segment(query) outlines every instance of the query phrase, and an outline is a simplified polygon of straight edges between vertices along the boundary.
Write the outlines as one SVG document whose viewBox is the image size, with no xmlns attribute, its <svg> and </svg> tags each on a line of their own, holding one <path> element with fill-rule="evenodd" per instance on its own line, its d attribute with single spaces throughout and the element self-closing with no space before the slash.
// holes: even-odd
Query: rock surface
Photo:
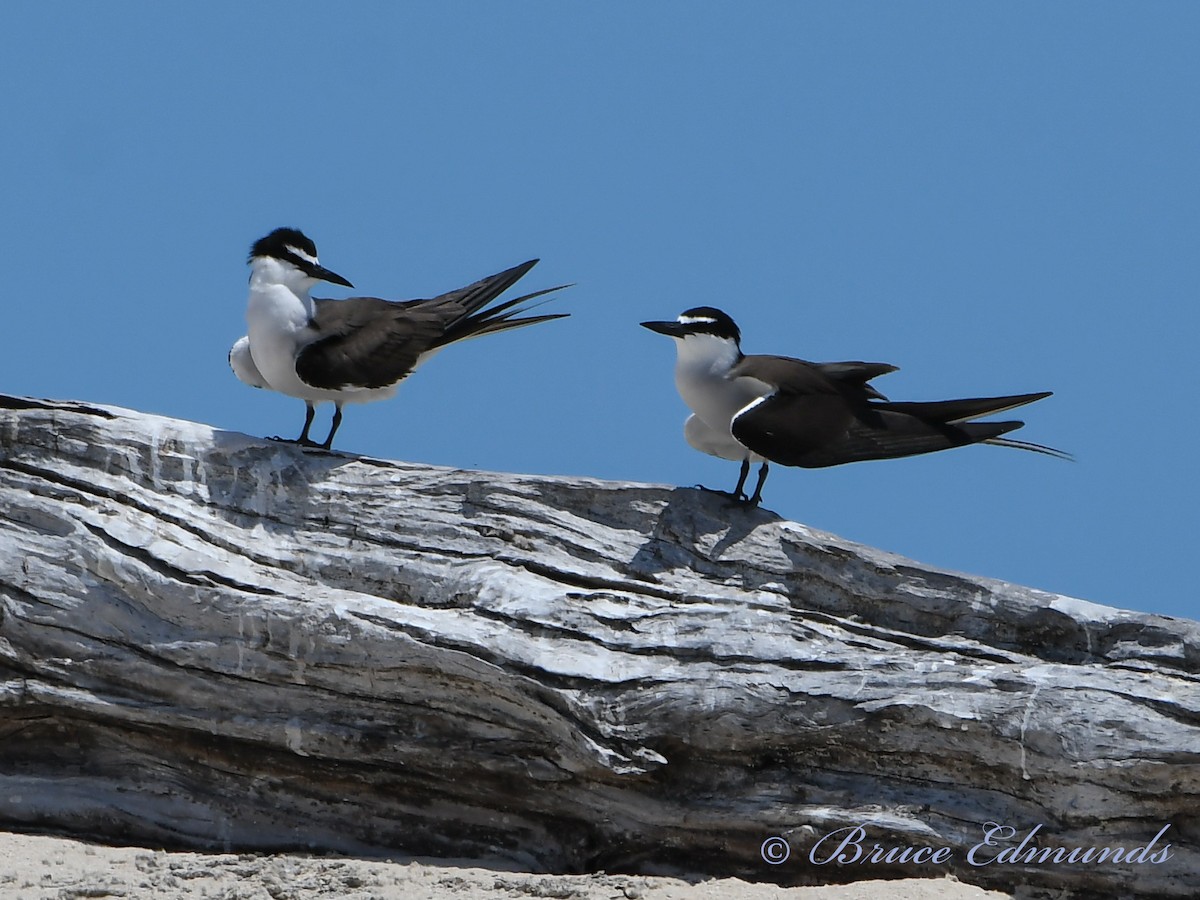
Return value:
<svg viewBox="0 0 1200 900">
<path fill-rule="evenodd" d="M 1193 897 L 1200 889 L 1200 623 L 1118 610 L 973 576 L 936 570 L 692 490 L 590 480 L 468 472 L 318 452 L 113 408 L 0 396 L 0 827 L 221 851 L 304 849 L 349 853 L 488 858 L 542 872 L 698 873 L 794 884 L 953 874 L 964 882 L 1033 897 Z M 865 830 L 861 848 L 947 848 L 937 860 L 823 863 L 855 825 Z M 1142 848 L 1167 825 L 1142 862 L 1065 861 L 1066 850 Z M 990 861 L 1037 829 L 1021 850 L 1064 848 L 1058 861 Z M 1012 840 L 973 850 L 989 832 Z"/>
</svg>

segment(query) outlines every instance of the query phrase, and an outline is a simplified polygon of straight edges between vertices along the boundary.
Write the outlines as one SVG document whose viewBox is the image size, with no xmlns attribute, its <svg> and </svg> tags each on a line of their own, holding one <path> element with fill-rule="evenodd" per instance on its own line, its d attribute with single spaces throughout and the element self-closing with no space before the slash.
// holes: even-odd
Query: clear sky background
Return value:
<svg viewBox="0 0 1200 900">
<path fill-rule="evenodd" d="M 732 487 L 738 466 L 693 452 L 681 438 L 686 409 L 674 391 L 672 342 L 637 326 L 701 304 L 722 307 L 742 325 L 745 351 L 899 364 L 878 386 L 895 399 L 936 399 L 1053 389 L 1056 395 L 1023 411 L 1028 426 L 1015 435 L 1075 452 L 1076 464 L 990 447 L 823 470 L 773 469 L 764 505 L 791 519 L 930 563 L 1135 609 L 1197 617 L 1197 415 L 1193 412 L 1200 219 L 1200 8 L 1196 3 L 528 2 L 504 3 L 8 3 L 0 6 L 0 247 L 6 297 L 0 392 L 109 403 L 262 435 L 300 431 L 301 401 L 244 387 L 226 367 L 227 348 L 243 331 L 249 244 L 279 224 L 298 226 L 316 240 L 322 261 L 365 293 L 401 299 L 441 293 L 536 255 L 544 260 L 520 286 L 578 283 L 553 306 L 573 318 L 448 349 L 385 402 L 349 408 L 336 445 L 343 451 L 470 468 Z"/>
</svg>

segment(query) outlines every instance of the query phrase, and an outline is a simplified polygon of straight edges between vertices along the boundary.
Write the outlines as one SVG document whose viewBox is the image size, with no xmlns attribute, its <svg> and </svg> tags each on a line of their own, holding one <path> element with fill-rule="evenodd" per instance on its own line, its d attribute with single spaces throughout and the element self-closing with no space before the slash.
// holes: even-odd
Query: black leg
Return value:
<svg viewBox="0 0 1200 900">
<path fill-rule="evenodd" d="M 296 442 L 300 444 L 311 444 L 312 442 L 309 436 L 309 431 L 315 415 L 315 406 L 310 403 L 306 403 L 306 417 L 302 431 Z"/>
<path fill-rule="evenodd" d="M 342 407 L 340 403 L 336 403 L 330 431 L 324 443 L 321 445 L 323 449 L 330 450 L 334 436 L 340 426 L 342 419 Z"/>
<path fill-rule="evenodd" d="M 744 459 L 741 464 L 740 475 L 736 486 L 732 494 L 735 499 L 742 500 L 746 499 L 744 488 L 751 466 L 748 459 Z"/>
<path fill-rule="evenodd" d="M 768 463 L 764 460 L 760 468 L 754 493 L 748 500 L 749 504 L 756 505 L 760 503 L 762 489 L 768 474 Z M 748 471 L 748 461 L 745 465 Z"/>
<path fill-rule="evenodd" d="M 708 488 L 702 485 L 696 485 L 700 490 L 721 495 L 727 497 L 736 502 L 746 502 L 748 498 L 744 491 L 744 487 L 750 471 L 751 465 L 749 460 L 743 460 L 741 464 L 740 475 L 736 486 L 733 492 L 729 492 Z M 761 480 L 759 485 L 761 488 Z"/>
</svg>

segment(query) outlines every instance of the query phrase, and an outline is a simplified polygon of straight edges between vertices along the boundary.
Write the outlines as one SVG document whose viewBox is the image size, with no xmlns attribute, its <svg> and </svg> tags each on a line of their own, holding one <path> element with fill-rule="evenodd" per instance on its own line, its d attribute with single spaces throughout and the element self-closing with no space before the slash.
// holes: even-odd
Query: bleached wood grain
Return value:
<svg viewBox="0 0 1200 900">
<path fill-rule="evenodd" d="M 453 470 L 318 452 L 115 408 L 0 397 L 0 826 L 200 848 L 318 850 L 497 858 L 537 871 L 682 871 L 793 884 L 953 872 L 963 881 L 1035 895 L 1193 897 L 1200 887 L 1200 624 L 1121 610 L 925 566 L 687 488 Z M 1041 829 L 1040 846 L 1138 846 L 1169 822 L 1173 857 L 1162 865 L 971 866 L 964 857 L 989 822 Z M 946 865 L 813 866 L 807 852 L 822 834 L 863 822 L 884 846 L 950 846 Z M 778 867 L 763 862 L 759 846 L 772 834 L 787 837 L 793 856 Z"/>
</svg>

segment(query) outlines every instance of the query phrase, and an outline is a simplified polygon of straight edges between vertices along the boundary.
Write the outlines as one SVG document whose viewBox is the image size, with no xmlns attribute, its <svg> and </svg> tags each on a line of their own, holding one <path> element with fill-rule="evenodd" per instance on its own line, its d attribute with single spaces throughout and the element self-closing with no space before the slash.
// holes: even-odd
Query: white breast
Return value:
<svg viewBox="0 0 1200 900">
<path fill-rule="evenodd" d="M 304 398 L 313 390 L 304 385 L 295 373 L 295 359 L 299 348 L 314 337 L 308 326 L 310 315 L 306 302 L 283 284 L 256 284 L 252 282 L 247 308 L 248 339 L 254 364 L 263 378 L 272 389 L 293 396 Z"/>
<path fill-rule="evenodd" d="M 741 357 L 734 341 L 709 335 L 698 334 L 676 339 L 677 351 L 675 378 L 677 389 L 685 402 L 709 429 L 733 442 L 730 425 L 735 414 L 755 400 L 772 392 L 772 386 L 754 379 L 742 378 L 731 380 L 726 376 Z M 722 453 L 713 453 L 726 458 L 731 458 Z"/>
</svg>

